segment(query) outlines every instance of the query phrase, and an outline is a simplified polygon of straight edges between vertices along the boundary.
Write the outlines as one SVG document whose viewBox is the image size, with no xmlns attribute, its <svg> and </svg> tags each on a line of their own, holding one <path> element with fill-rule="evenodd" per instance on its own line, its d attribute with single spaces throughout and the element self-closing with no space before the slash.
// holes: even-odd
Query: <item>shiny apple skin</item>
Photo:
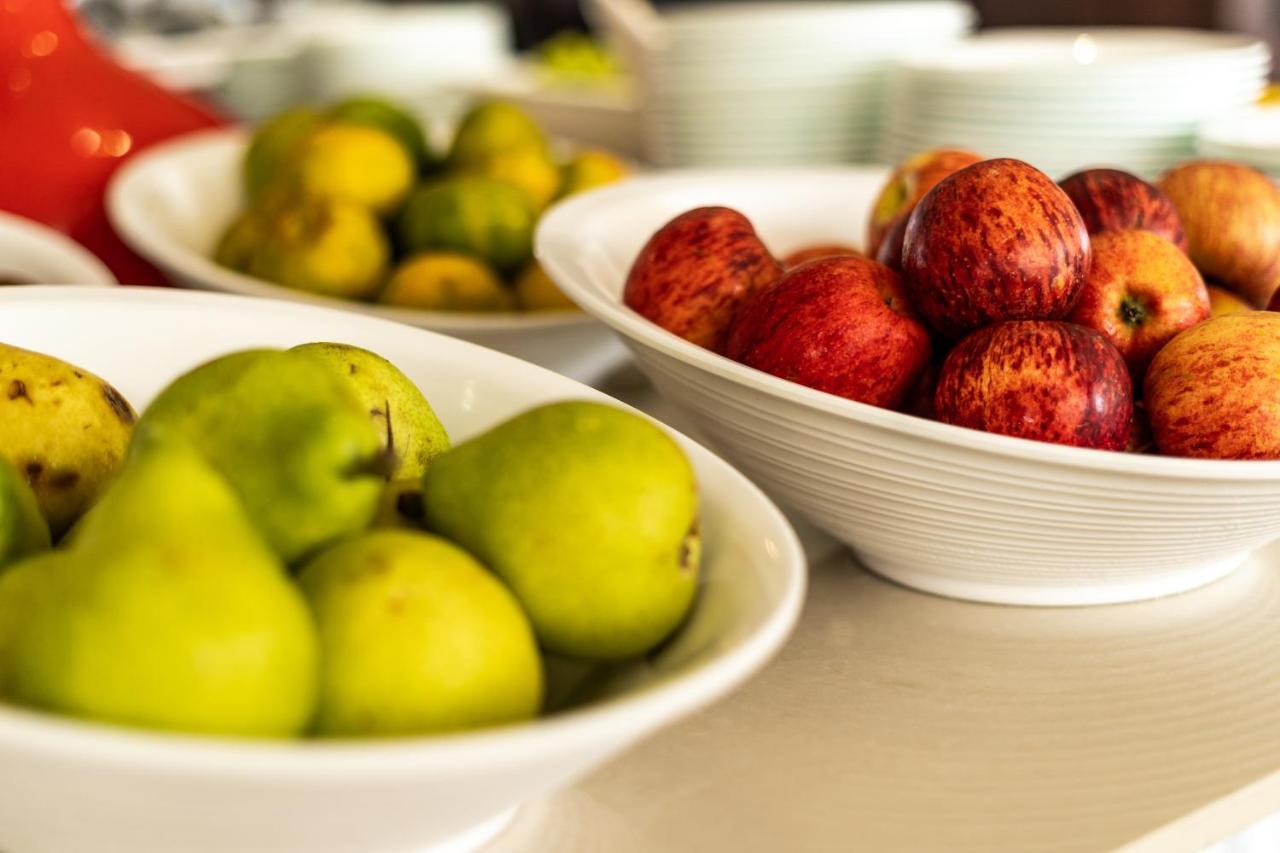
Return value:
<svg viewBox="0 0 1280 853">
<path fill-rule="evenodd" d="M 679 215 L 653 234 L 634 261 L 624 288 L 624 304 L 666 330 L 715 352 L 722 351 L 729 324 L 742 302 L 755 291 L 775 281 L 783 271 L 758 236 L 749 220 L 737 211 L 722 207 L 703 207 Z"/>
<path fill-rule="evenodd" d="M 981 326 L 1006 320 L 1030 319 L 1059 320 L 1070 312 L 1087 275 L 1090 262 L 1090 239 L 1075 205 L 1051 179 L 1027 163 L 1011 159 L 995 159 L 972 165 L 943 180 L 921 200 L 907 221 L 901 265 L 911 299 L 933 330 L 953 340 Z"/>
<path fill-rule="evenodd" d="M 1186 255 L 1171 242 L 1155 233 L 1143 230 L 1107 231 L 1093 236 L 1091 269 L 1078 300 L 1068 320 L 1099 331 L 1119 350 L 1129 367 L 1136 387 L 1141 387 L 1142 377 L 1156 352 L 1183 330 L 1203 321 L 1210 316 L 1209 295 L 1199 273 Z"/>
<path fill-rule="evenodd" d="M 1137 229 L 1150 231 L 1164 237 L 1186 254 L 1188 248 L 1186 237 L 1178 212 L 1170 199 L 1154 185 L 1130 173 L 1115 169 L 1098 168 L 1078 172 L 1061 181 L 1060 185 L 1076 206 L 1091 236 L 1110 231 Z"/>
<path fill-rule="evenodd" d="M 872 405 L 893 408 L 900 405 L 931 357 L 930 335 L 909 304 L 897 273 L 867 258 L 835 257 L 812 261 L 793 270 L 750 300 L 743 308 L 731 329 L 725 355 L 746 365 L 811 388 Z"/>
<path fill-rule="evenodd" d="M 944 361 L 935 396 L 937 419 L 954 425 L 1038 441 L 1114 451 L 1125 450 L 1129 440 L 1133 416 L 1133 395 L 1129 371 L 1118 351 L 1098 332 L 1078 325 L 1057 321 L 1024 320 L 996 323 L 973 332 L 953 348 Z"/>
<path fill-rule="evenodd" d="M 1156 445 L 1162 453 L 1175 456 L 1223 459 L 1280 459 L 1280 315 L 1266 310 L 1218 316 L 1180 333 L 1155 356 L 1146 375 L 1144 396 Z"/>
</svg>

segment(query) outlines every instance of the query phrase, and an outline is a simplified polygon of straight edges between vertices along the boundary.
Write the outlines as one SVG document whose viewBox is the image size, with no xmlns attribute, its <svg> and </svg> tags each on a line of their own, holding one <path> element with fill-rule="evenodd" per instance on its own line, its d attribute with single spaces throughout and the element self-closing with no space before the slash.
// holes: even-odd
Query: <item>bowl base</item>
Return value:
<svg viewBox="0 0 1280 853">
<path fill-rule="evenodd" d="M 482 848 L 504 831 L 514 819 L 517 809 L 512 808 L 488 819 L 443 841 L 421 849 L 416 853 L 472 853 Z"/>
<path fill-rule="evenodd" d="M 915 590 L 950 598 L 990 604 L 1049 607 L 1082 606 L 1127 603 L 1163 597 L 1193 590 L 1225 577 L 1247 560 L 1251 552 L 1239 553 L 1153 578 L 1121 582 L 1105 582 L 1083 578 L 1074 583 L 1067 580 L 1037 584 L 996 583 L 962 579 L 921 568 L 915 561 L 880 558 L 854 550 L 862 565 L 880 576 Z"/>
</svg>

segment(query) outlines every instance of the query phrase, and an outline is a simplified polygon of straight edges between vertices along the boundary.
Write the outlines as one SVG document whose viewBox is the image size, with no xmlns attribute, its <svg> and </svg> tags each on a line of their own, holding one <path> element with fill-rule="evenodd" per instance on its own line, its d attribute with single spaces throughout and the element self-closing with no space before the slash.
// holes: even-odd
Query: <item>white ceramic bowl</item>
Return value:
<svg viewBox="0 0 1280 853">
<path fill-rule="evenodd" d="M 24 217 L 0 211 L 0 280 L 14 280 L 39 284 L 74 284 L 107 286 L 116 284 L 115 278 L 100 260 L 77 242 L 54 230 Z"/>
<path fill-rule="evenodd" d="M 633 257 L 651 233 L 676 214 L 698 205 L 725 204 L 746 213 L 770 247 L 779 255 L 810 243 L 862 242 L 868 209 L 886 174 L 874 168 L 748 172 L 690 172 L 647 177 L 573 201 L 546 216 L 537 234 L 537 251 L 544 266 L 573 299 L 619 332 L 662 394 L 689 414 L 707 440 L 773 495 L 850 545 L 869 568 L 912 587 L 956 597 L 1013 604 L 1070 605 L 1136 600 L 1186 590 L 1216 579 L 1238 565 L 1251 550 L 1280 535 L 1280 462 L 1205 461 L 1103 452 L 1048 444 L 973 431 L 845 400 L 759 372 L 686 342 L 642 318 L 621 304 L 621 291 Z"/>
<path fill-rule="evenodd" d="M 239 168 L 249 136 L 241 129 L 198 132 L 145 150 L 117 171 L 107 191 L 107 206 L 111 221 L 126 243 L 184 287 L 318 304 L 383 317 L 485 345 L 590 383 L 601 378 L 625 359 L 624 351 L 601 324 L 577 312 L 508 312 L 490 313 L 430 312 L 320 296 L 290 289 L 224 268 L 211 260 L 213 249 L 228 223 L 243 206 Z"/>
<path fill-rule="evenodd" d="M 576 779 L 651 732 L 709 703 L 749 677 L 779 648 L 798 615 L 804 584 L 804 557 L 786 520 L 745 478 L 697 444 L 678 436 L 696 467 L 704 502 L 705 578 L 693 616 L 646 670 L 596 703 L 529 723 L 468 734 L 371 742 L 292 743 L 188 738 L 102 726 L 0 707 L 0 848 L 13 853 L 78 853 L 95 850 L 165 853 L 249 851 L 256 853 L 374 853 L 476 846 L 500 827 L 513 808 Z M 290 345 L 309 340 L 341 340 L 373 348 L 396 362 L 426 393 L 456 440 L 466 437 L 531 405 L 563 398 L 609 399 L 571 380 L 484 348 L 379 319 L 277 301 L 149 289 L 80 289 L 25 287 L 0 291 L 0 340 L 61 356 L 109 378 L 139 408 L 176 374 L 214 356 L 239 348 Z"/>
</svg>

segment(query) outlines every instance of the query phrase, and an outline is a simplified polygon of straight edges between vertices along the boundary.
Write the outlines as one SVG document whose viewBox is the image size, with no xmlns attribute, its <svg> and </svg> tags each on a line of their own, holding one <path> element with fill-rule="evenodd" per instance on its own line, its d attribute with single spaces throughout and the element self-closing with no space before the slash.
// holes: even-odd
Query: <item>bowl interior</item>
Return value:
<svg viewBox="0 0 1280 853">
<path fill-rule="evenodd" d="M 372 318 L 277 302 L 204 294 L 123 288 L 108 290 L 27 287 L 0 291 L 0 341 L 52 354 L 89 369 L 116 385 L 139 410 L 171 379 L 196 364 L 240 348 L 268 346 L 283 347 L 314 340 L 345 341 L 373 349 L 396 363 L 422 388 L 456 442 L 535 404 L 569 398 L 609 400 L 597 391 L 537 367 L 464 342 Z M 705 576 L 695 612 L 673 640 L 643 665 L 614 670 L 591 694 L 591 702 L 530 724 L 468 734 L 409 741 L 438 757 L 480 742 L 546 748 L 581 725 L 611 727 L 629 719 L 642 729 L 709 700 L 760 666 L 785 637 L 798 612 L 803 585 L 804 557 L 787 522 L 758 490 L 721 460 L 679 435 L 695 466 L 704 500 Z M 195 739 L 151 736 L 61 721 L 0 707 L 0 743 L 18 731 L 27 740 L 71 731 L 83 749 L 113 738 L 168 744 L 180 742 L 206 753 L 234 750 Z M 348 747 L 382 755 L 382 760 L 411 760 L 414 750 L 395 744 Z M 295 757 L 343 750 L 340 745 L 293 747 Z M 288 750 L 287 746 L 255 745 L 233 749 Z"/>
</svg>

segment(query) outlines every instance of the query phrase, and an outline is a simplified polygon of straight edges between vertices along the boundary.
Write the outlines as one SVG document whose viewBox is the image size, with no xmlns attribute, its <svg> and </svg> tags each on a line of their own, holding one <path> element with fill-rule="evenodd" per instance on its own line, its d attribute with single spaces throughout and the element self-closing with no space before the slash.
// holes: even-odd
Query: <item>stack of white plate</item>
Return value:
<svg viewBox="0 0 1280 853">
<path fill-rule="evenodd" d="M 1280 109 L 1272 107 L 1248 110 L 1211 123 L 1203 127 L 1198 137 L 1198 151 L 1200 155 L 1213 158 L 1234 160 L 1254 167 L 1268 174 L 1275 179 L 1280 180 Z"/>
<path fill-rule="evenodd" d="M 1087 31 L 1049 28 L 994 30 L 946 49 L 921 53 L 905 59 L 892 80 L 880 153 L 883 160 L 894 163 L 921 149 L 940 146 L 967 147 L 987 156 L 1017 156 L 1056 176 L 1084 167 L 1108 165 L 1150 176 L 1194 154 L 1197 129 L 1207 121 L 1234 113 L 1258 98 L 1270 68 L 1270 52 L 1264 43 L 1250 36 L 1187 30 L 1111 28 Z"/>
<path fill-rule="evenodd" d="M 807 2 L 706 5 L 680 8 L 657 18 L 653 40 L 643 56 L 639 74 L 643 95 L 647 155 L 661 165 L 769 165 L 864 161 L 874 156 L 888 70 L 896 59 L 916 49 L 949 46 L 971 29 L 975 16 L 969 4 L 955 0 L 914 0 L 910 2 Z"/>
</svg>

